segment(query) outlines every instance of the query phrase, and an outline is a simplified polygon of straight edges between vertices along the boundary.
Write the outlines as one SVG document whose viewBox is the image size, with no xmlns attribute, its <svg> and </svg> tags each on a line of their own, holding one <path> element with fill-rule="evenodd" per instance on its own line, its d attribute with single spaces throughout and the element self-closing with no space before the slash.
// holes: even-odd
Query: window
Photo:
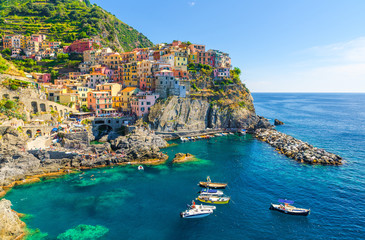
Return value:
<svg viewBox="0 0 365 240">
<path fill-rule="evenodd" d="M 151 105 L 151 103 L 149 102 L 146 103 L 147 105 Z"/>
</svg>

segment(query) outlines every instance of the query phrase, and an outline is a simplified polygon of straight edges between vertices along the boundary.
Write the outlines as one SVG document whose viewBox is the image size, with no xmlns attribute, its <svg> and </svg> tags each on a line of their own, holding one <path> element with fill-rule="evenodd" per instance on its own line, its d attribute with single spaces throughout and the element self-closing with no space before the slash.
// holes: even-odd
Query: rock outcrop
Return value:
<svg viewBox="0 0 365 240">
<path fill-rule="evenodd" d="M 58 146 L 58 150 L 39 150 L 25 151 L 26 136 L 11 128 L 1 128 L 0 151 L 0 186 L 4 186 L 6 190 L 17 184 L 25 184 L 40 181 L 40 178 L 55 174 L 60 175 L 64 174 L 63 169 L 69 169 L 90 168 L 108 165 L 128 163 L 128 162 L 137 163 L 155 164 L 162 163 L 167 160 L 168 156 L 160 152 L 160 148 L 168 146 L 166 141 L 152 132 L 141 128 L 136 128 L 129 136 L 119 137 L 112 141 L 97 145 L 88 145 L 84 138 L 88 138 L 87 133 L 70 135 L 64 138 L 63 146 L 71 147 L 71 149 Z M 86 152 L 86 155 L 80 155 L 76 151 Z M 0 194 L 3 195 L 2 188 Z M 38 177 L 30 177 L 36 175 Z"/>
<path fill-rule="evenodd" d="M 304 163 L 311 164 L 334 165 L 342 165 L 342 158 L 339 156 L 328 152 L 323 149 L 317 148 L 307 143 L 300 140 L 294 138 L 288 135 L 277 131 L 272 129 L 258 129 L 255 133 L 256 138 L 267 143 L 276 149 L 280 153 L 299 162 Z"/>
<path fill-rule="evenodd" d="M 9 240 L 20 239 L 24 237 L 25 233 L 24 229 L 25 225 L 19 218 L 18 214 L 11 209 L 12 204 L 9 200 L 3 199 L 1 200 L 0 201 L 0 239 L 5 240 Z"/>
<path fill-rule="evenodd" d="M 129 162 L 137 160 L 144 161 L 148 161 L 152 159 L 156 159 L 167 160 L 167 155 L 161 153 L 160 148 L 168 147 L 168 143 L 161 137 L 156 135 L 152 132 L 148 130 L 141 128 L 136 128 L 131 134 L 127 136 L 121 136 L 111 141 L 111 148 L 117 153 L 124 155 L 123 160 Z"/>
<path fill-rule="evenodd" d="M 254 128 L 260 119 L 256 114 L 254 110 L 250 110 L 244 107 L 241 107 L 237 105 L 230 105 L 224 106 L 212 104 L 207 100 L 200 100 L 189 98 L 184 98 L 172 97 L 163 102 L 158 103 L 152 107 L 148 118 L 152 128 L 158 131 L 164 132 L 175 131 L 203 130 L 209 128 Z"/>
<path fill-rule="evenodd" d="M 172 163 L 182 163 L 186 162 L 195 161 L 196 159 L 193 154 L 188 153 L 184 154 L 186 153 L 177 153 L 172 161 Z"/>
<path fill-rule="evenodd" d="M 281 121 L 277 119 L 274 120 L 274 125 L 276 126 L 280 125 L 284 125 L 285 124 Z"/>
</svg>

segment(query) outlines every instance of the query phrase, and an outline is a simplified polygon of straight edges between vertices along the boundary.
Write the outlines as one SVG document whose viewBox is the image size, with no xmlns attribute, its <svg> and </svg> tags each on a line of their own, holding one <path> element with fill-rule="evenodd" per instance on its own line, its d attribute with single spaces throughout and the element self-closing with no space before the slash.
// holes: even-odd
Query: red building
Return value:
<svg viewBox="0 0 365 240">
<path fill-rule="evenodd" d="M 188 78 L 187 71 L 180 70 L 176 70 L 174 69 L 173 71 L 175 79 L 176 78 L 178 78 L 182 80 L 188 80 Z"/>
<path fill-rule="evenodd" d="M 101 46 L 100 41 L 99 41 L 92 39 L 80 39 L 82 40 L 77 40 L 75 41 L 69 46 L 64 50 L 69 53 L 73 52 L 78 53 L 83 53 L 84 51 L 91 50 L 95 50 L 95 48 L 100 48 Z"/>
</svg>

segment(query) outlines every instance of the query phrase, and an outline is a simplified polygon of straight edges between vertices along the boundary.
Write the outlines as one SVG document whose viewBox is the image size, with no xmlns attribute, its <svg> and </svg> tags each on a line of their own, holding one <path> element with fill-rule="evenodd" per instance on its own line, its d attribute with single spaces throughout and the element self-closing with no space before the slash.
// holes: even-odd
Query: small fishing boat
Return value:
<svg viewBox="0 0 365 240">
<path fill-rule="evenodd" d="M 226 188 L 227 184 L 225 183 L 212 183 L 210 178 L 208 175 L 207 180 L 207 182 L 199 182 L 199 186 L 202 187 L 207 188 L 222 189 Z"/>
<path fill-rule="evenodd" d="M 220 191 L 220 190 L 205 188 L 207 189 L 203 189 L 200 191 L 199 192 L 201 196 L 222 196 L 224 195 L 223 191 Z"/>
<path fill-rule="evenodd" d="M 226 197 L 212 196 L 205 196 L 199 195 L 197 199 L 198 200 L 201 202 L 213 204 L 228 204 L 230 200 L 230 197 Z"/>
<path fill-rule="evenodd" d="M 270 210 L 275 210 L 286 214 L 295 215 L 307 216 L 310 212 L 310 209 L 297 208 L 289 204 L 293 204 L 294 202 L 295 201 L 280 199 L 277 201 L 285 204 L 272 204 L 271 202 Z"/>
<path fill-rule="evenodd" d="M 213 209 L 202 208 L 193 207 L 195 208 L 190 208 L 186 210 L 185 211 L 180 213 L 180 216 L 183 218 L 201 218 L 206 217 L 213 213 Z"/>
<path fill-rule="evenodd" d="M 141 165 L 140 165 L 138 166 L 138 170 L 141 170 L 139 171 L 144 170 L 143 166 Z"/>
</svg>

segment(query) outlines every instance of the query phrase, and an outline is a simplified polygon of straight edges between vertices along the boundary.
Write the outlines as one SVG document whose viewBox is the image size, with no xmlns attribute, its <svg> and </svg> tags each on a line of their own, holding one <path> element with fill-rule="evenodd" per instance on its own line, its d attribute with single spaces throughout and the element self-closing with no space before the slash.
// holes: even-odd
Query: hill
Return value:
<svg viewBox="0 0 365 240">
<path fill-rule="evenodd" d="M 0 74 L 6 74 L 16 76 L 20 76 L 24 77 L 25 75 L 23 71 L 19 70 L 10 62 L 6 60 L 0 55 Z"/>
<path fill-rule="evenodd" d="M 0 0 L 0 32 L 2 35 L 7 34 L 22 34 L 26 35 L 37 34 L 46 34 L 50 40 L 59 41 L 66 43 L 70 43 L 78 39 L 99 36 L 105 46 L 109 46 L 116 50 L 120 50 L 129 51 L 137 47 L 149 47 L 153 45 L 151 41 L 145 36 L 130 26 L 124 23 L 111 14 L 95 4 L 93 5 L 87 0 Z"/>
</svg>

